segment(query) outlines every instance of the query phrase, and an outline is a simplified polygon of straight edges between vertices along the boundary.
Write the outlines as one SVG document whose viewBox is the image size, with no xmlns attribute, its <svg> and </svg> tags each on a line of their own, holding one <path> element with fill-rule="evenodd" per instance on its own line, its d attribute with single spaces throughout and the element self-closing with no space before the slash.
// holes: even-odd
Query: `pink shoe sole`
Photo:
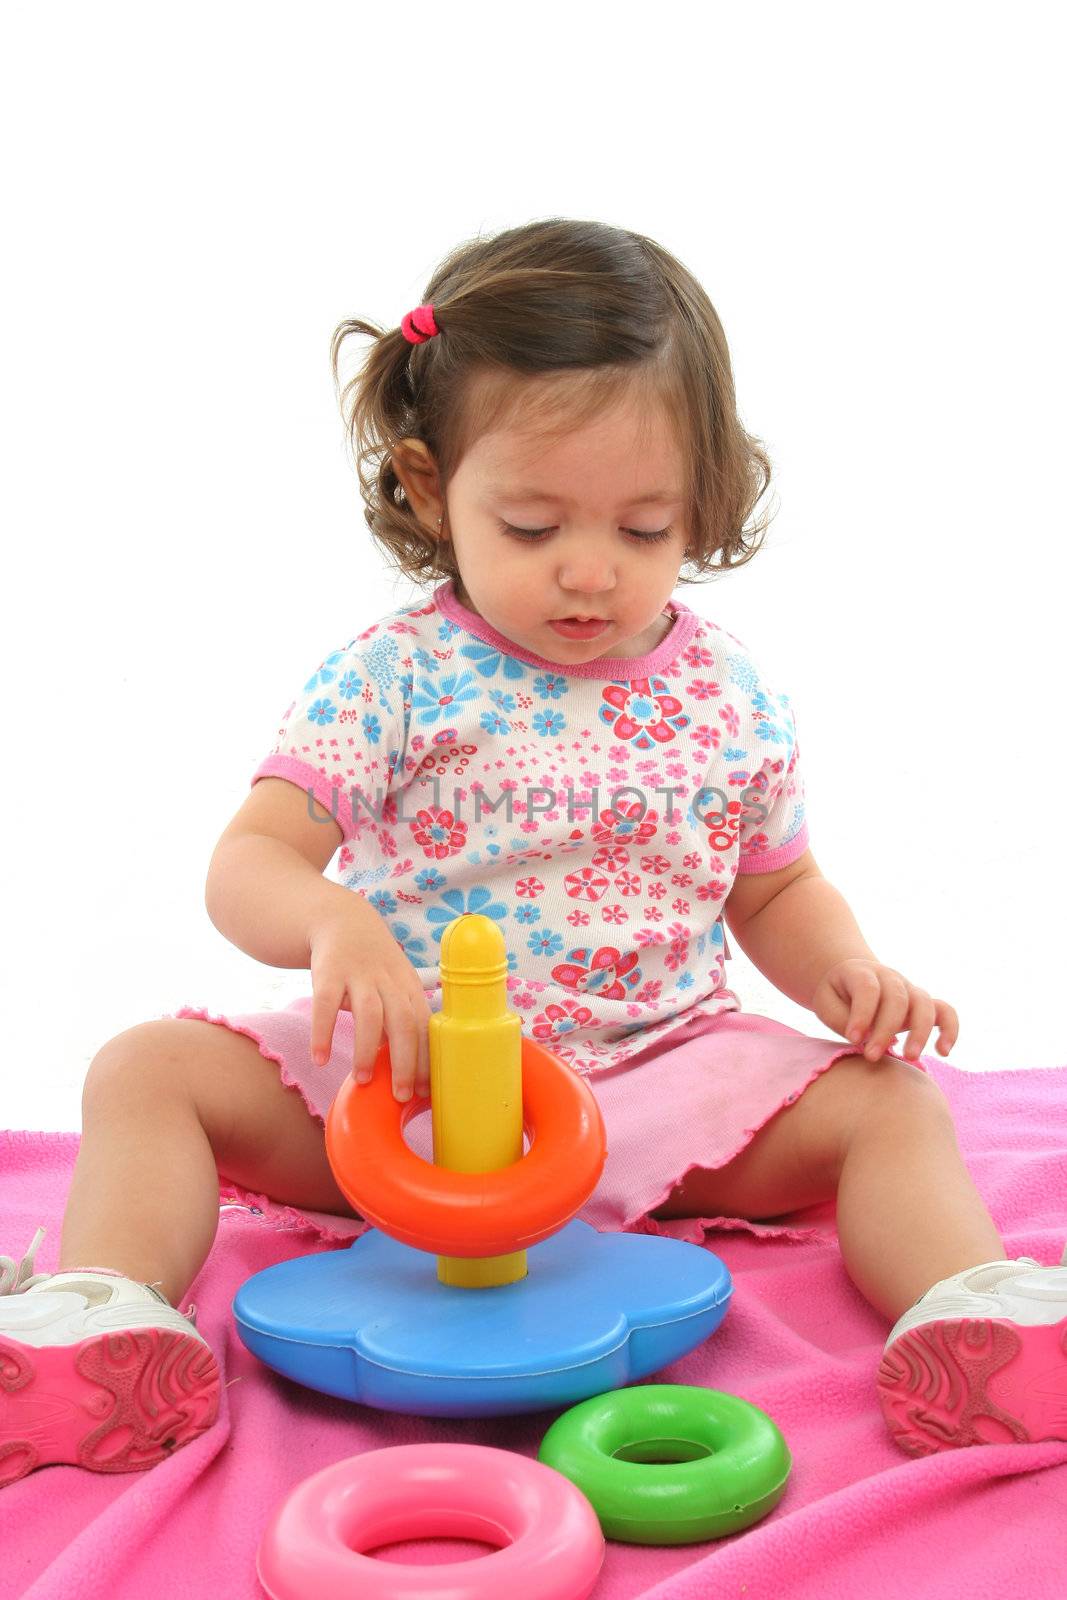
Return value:
<svg viewBox="0 0 1067 1600">
<path fill-rule="evenodd" d="M 93 1336 L 74 1345 L 34 1347 L 7 1337 L 0 1338 L 0 1487 L 48 1464 L 72 1464 L 103 1472 L 126 1472 L 148 1469 L 208 1429 L 216 1419 L 220 1387 L 218 1366 L 212 1351 L 198 1338 L 170 1330 L 147 1329 Z"/>
<path fill-rule="evenodd" d="M 884 1354 L 878 1372 L 879 1397 L 886 1422 L 898 1445 L 910 1455 L 923 1456 L 948 1448 L 971 1445 L 1067 1439 L 1067 1318 L 1055 1325 L 1028 1326 L 994 1317 L 937 1321 L 914 1328 L 898 1337 Z"/>
</svg>

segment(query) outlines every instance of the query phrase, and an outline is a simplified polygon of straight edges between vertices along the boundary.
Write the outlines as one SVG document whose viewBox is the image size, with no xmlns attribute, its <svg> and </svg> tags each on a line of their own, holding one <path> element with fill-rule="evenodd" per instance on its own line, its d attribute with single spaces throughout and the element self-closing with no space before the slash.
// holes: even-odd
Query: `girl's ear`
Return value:
<svg viewBox="0 0 1067 1600">
<path fill-rule="evenodd" d="M 443 517 L 445 509 L 437 467 L 431 452 L 423 441 L 415 439 L 402 439 L 391 450 L 391 463 L 396 476 L 415 515 L 435 538 L 440 537 L 438 519 Z"/>
</svg>

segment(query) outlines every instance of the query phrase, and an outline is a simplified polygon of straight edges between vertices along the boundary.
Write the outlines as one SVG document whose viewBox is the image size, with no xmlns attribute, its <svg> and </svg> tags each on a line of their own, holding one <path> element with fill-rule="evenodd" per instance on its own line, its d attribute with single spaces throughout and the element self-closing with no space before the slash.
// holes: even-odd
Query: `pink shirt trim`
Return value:
<svg viewBox="0 0 1067 1600">
<path fill-rule="evenodd" d="M 529 664 L 560 675 L 609 680 L 618 679 L 628 682 L 656 674 L 668 666 L 691 641 L 699 626 L 700 617 L 673 596 L 669 603 L 676 619 L 666 636 L 651 653 L 641 657 L 621 658 L 599 657 L 587 663 L 568 665 L 546 659 L 523 649 L 497 631 L 483 618 L 467 609 L 456 597 L 452 579 L 434 590 L 433 601 L 440 613 L 452 622 L 503 653 Z"/>
<path fill-rule="evenodd" d="M 348 843 L 356 833 L 348 790 L 352 781 L 340 775 L 326 776 L 309 763 L 295 757 L 280 753 L 272 753 L 263 760 L 253 774 L 250 787 L 254 787 L 261 778 L 270 777 L 282 778 L 294 784 L 305 792 L 312 791 L 315 799 L 326 809 L 342 831 L 342 843 Z M 324 820 L 316 818 L 321 826 L 328 826 Z M 309 805 L 309 815 L 315 817 Z"/>
<path fill-rule="evenodd" d="M 784 844 L 772 850 L 743 852 L 738 855 L 737 870 L 738 875 L 748 875 L 772 872 L 785 867 L 801 856 L 809 846 L 809 832 L 806 821 L 801 824 L 801 830 Z"/>
</svg>

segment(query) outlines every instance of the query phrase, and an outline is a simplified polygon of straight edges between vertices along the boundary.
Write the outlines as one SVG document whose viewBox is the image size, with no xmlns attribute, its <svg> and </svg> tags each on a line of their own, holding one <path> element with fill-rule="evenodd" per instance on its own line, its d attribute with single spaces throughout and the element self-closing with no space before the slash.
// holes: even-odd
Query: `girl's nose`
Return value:
<svg viewBox="0 0 1067 1600">
<path fill-rule="evenodd" d="M 613 564 L 609 559 L 599 556 L 593 551 L 573 553 L 561 562 L 558 572 L 558 581 L 561 588 L 570 593 L 581 595 L 591 595 L 609 592 L 615 587 L 616 577 Z"/>
</svg>

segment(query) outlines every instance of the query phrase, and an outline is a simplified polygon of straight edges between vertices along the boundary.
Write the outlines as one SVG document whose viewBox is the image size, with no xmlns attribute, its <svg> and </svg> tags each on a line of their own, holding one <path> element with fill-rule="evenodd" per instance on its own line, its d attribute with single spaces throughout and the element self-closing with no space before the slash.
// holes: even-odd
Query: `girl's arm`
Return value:
<svg viewBox="0 0 1067 1600">
<path fill-rule="evenodd" d="M 283 778 L 259 779 L 218 842 L 210 862 L 205 887 L 205 905 L 212 923 L 233 944 L 267 965 L 289 968 L 309 967 L 310 954 L 309 928 L 325 914 L 344 908 L 358 911 L 353 902 L 379 922 L 378 914 L 361 897 L 322 876 L 343 838 L 340 826 L 316 800 L 309 801 L 318 821 L 308 815 L 308 794 Z"/>
<path fill-rule="evenodd" d="M 903 1052 L 907 1059 L 917 1061 L 934 1025 L 939 1029 L 938 1051 L 945 1056 L 957 1039 L 959 1026 L 956 1010 L 878 960 L 866 942 L 843 895 L 815 869 L 790 881 L 747 920 L 727 922 L 738 944 L 754 965 L 793 1001 L 813 1011 L 829 1027 L 863 1046 L 868 1059 L 878 1060 L 906 1027 L 910 1030 Z"/>
<path fill-rule="evenodd" d="M 787 997 L 809 1010 L 819 982 L 830 968 L 842 960 L 858 957 L 876 962 L 843 895 L 813 866 L 790 881 L 751 916 L 740 917 L 728 896 L 726 920 L 732 935 L 749 960 Z M 751 879 L 739 879 L 746 888 Z"/>
<path fill-rule="evenodd" d="M 321 876 L 342 837 L 340 827 L 316 801 L 309 817 L 307 792 L 282 778 L 260 779 L 215 848 L 207 876 L 204 901 L 213 924 L 234 944 L 267 965 L 311 969 L 313 987 L 311 1046 L 314 1059 L 321 1065 L 329 1058 L 338 1009 L 351 1010 L 354 1024 L 354 1072 L 368 1078 L 384 1032 L 388 1036 L 393 1086 L 399 1100 L 429 1090 L 427 1035 L 429 1008 L 420 978 L 377 911 L 359 894 Z"/>
</svg>

